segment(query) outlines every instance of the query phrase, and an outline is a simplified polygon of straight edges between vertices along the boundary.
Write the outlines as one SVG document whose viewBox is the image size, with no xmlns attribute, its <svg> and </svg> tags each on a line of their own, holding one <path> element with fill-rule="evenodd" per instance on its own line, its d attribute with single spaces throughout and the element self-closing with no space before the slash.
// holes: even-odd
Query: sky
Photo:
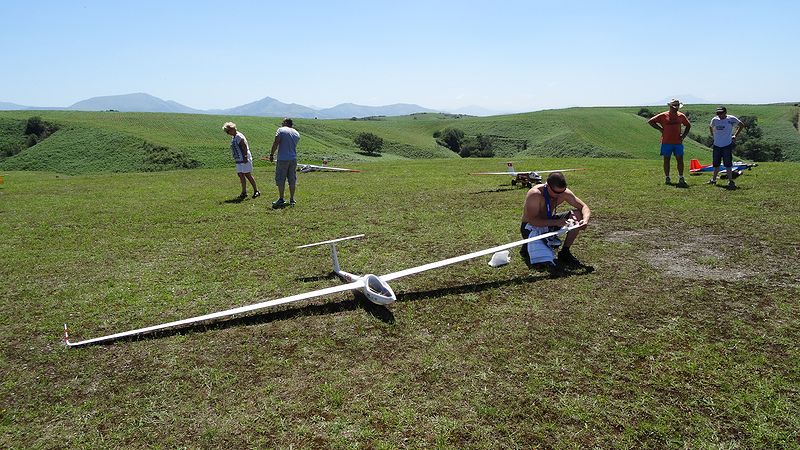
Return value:
<svg viewBox="0 0 800 450">
<path fill-rule="evenodd" d="M 766 103 L 800 101 L 800 62 L 796 26 L 800 13 L 800 2 L 766 0 L 759 2 L 733 0 L 718 2 L 675 0 L 669 2 L 615 1 L 587 1 L 357 0 L 285 2 L 266 1 L 143 0 L 0 0 L 0 47 L 3 62 L 0 72 L 0 101 L 29 106 L 66 106 L 91 97 L 142 92 L 199 109 L 231 108 L 269 96 L 284 102 L 322 108 L 347 103 L 375 106 L 409 102 L 429 108 L 450 111 L 475 106 L 498 112 L 517 112 L 577 106 L 653 105 L 677 95 L 703 103 Z"/>
</svg>

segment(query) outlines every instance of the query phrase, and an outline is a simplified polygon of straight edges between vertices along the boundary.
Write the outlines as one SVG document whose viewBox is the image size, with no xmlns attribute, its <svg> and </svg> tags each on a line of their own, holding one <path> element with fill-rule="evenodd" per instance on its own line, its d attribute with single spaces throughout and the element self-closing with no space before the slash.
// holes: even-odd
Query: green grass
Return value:
<svg viewBox="0 0 800 450">
<path fill-rule="evenodd" d="M 520 159 L 519 167 L 583 166 L 589 170 L 567 174 L 572 189 L 594 209 L 591 226 L 572 251 L 596 270 L 553 279 L 528 271 L 517 257 L 504 269 L 490 269 L 482 259 L 394 281 L 399 302 L 381 309 L 345 293 L 155 337 L 81 349 L 65 349 L 60 342 L 62 324 L 67 321 L 74 341 L 244 305 L 331 285 L 329 256 L 324 248 L 294 249 L 298 245 L 362 232 L 367 238 L 339 246 L 344 270 L 382 274 L 517 239 L 524 190 L 511 187 L 505 177 L 469 177 L 467 173 L 499 167 L 503 160 L 420 160 L 354 164 L 362 173 L 300 175 L 297 207 L 274 211 L 268 207 L 274 191 L 266 168 L 255 173 L 264 197 L 239 203 L 225 203 L 239 192 L 233 169 L 69 176 L 42 172 L 5 172 L 0 191 L 0 381 L 0 446 L 5 448 L 190 447 L 557 448 L 795 448 L 800 446 L 800 307 L 798 301 L 800 218 L 787 198 L 800 191 L 796 163 L 765 163 L 741 177 L 736 192 L 701 184 L 706 178 L 691 177 L 689 190 L 663 185 L 659 160 Z"/>
<path fill-rule="evenodd" d="M 420 114 L 371 120 L 326 120 L 298 119 L 295 126 L 302 134 L 300 149 L 301 160 L 312 162 L 328 157 L 339 163 L 440 158 L 456 159 L 454 153 L 436 144 L 433 133 L 448 127 L 458 127 L 469 135 L 486 134 L 495 137 L 497 157 L 518 159 L 528 157 L 601 157 L 659 159 L 658 134 L 637 114 L 638 108 L 630 107 L 573 108 L 494 117 L 474 117 L 437 114 Z M 247 136 L 256 159 L 267 155 L 280 119 L 274 118 L 147 113 L 86 112 L 65 111 L 1 111 L 0 116 L 0 149 L 19 146 L 25 139 L 21 134 L 24 121 L 35 115 L 58 125 L 61 129 L 47 139 L 15 156 L 0 161 L 0 170 L 41 170 L 72 174 L 166 170 L 182 167 L 224 168 L 230 166 L 229 139 L 220 129 L 224 121 L 233 120 Z M 797 107 L 787 104 L 774 105 L 730 105 L 731 113 L 757 116 L 767 141 L 779 144 L 788 160 L 800 161 L 800 133 L 792 126 L 791 117 Z M 385 145 L 381 156 L 362 155 L 352 142 L 359 132 L 372 132 L 384 139 Z M 710 150 L 689 139 L 686 143 L 687 158 L 710 159 Z M 163 165 L 153 165 L 144 148 L 161 148 L 167 156 Z M 714 107 L 710 105 L 698 105 L 685 108 L 699 117 L 711 119 Z M 709 125 L 704 119 L 693 126 L 694 132 L 704 136 Z"/>
</svg>

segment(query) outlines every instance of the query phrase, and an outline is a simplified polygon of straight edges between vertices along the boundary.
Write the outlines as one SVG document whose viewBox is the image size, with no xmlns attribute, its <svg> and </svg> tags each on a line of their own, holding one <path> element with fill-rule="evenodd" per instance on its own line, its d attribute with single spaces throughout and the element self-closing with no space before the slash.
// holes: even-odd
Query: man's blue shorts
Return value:
<svg viewBox="0 0 800 450">
<path fill-rule="evenodd" d="M 735 145 L 736 144 L 732 143 L 727 146 L 721 147 L 713 146 L 712 157 L 712 166 L 716 168 L 720 166 L 720 162 L 724 163 L 725 167 L 731 167 L 733 162 L 732 156 Z"/>
<path fill-rule="evenodd" d="M 661 156 L 667 157 L 673 154 L 676 156 L 684 156 L 684 144 L 661 144 Z"/>
</svg>

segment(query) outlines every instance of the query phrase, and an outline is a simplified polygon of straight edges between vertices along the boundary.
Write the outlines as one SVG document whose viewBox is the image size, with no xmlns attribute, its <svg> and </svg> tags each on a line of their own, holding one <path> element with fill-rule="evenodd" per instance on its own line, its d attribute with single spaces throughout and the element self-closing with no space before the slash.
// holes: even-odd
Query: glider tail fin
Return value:
<svg viewBox="0 0 800 450">
<path fill-rule="evenodd" d="M 336 243 L 342 241 L 363 237 L 365 234 L 361 234 L 352 236 L 308 244 L 296 247 L 297 248 L 304 248 L 328 244 L 330 246 L 333 270 L 334 273 L 350 281 L 354 281 L 357 277 L 341 270 L 338 259 L 338 256 L 336 247 Z"/>
<path fill-rule="evenodd" d="M 693 170 L 698 170 L 702 169 L 702 167 L 698 160 L 696 159 L 691 159 L 690 162 L 690 171 Z"/>
</svg>

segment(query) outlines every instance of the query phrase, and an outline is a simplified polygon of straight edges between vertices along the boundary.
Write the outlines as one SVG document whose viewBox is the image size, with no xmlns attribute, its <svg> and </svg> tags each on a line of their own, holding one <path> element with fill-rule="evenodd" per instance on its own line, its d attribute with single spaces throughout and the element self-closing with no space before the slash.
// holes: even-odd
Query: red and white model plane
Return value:
<svg viewBox="0 0 800 450">
<path fill-rule="evenodd" d="M 705 172 L 713 173 L 713 165 L 701 165 L 698 159 L 690 159 L 690 175 L 699 175 Z M 750 170 L 759 164 L 755 163 L 746 163 L 741 161 L 733 162 L 731 170 L 732 170 L 733 179 L 743 174 L 744 170 Z M 720 167 L 719 176 L 724 179 L 727 175 L 727 171 L 726 167 L 721 165 Z"/>
</svg>

